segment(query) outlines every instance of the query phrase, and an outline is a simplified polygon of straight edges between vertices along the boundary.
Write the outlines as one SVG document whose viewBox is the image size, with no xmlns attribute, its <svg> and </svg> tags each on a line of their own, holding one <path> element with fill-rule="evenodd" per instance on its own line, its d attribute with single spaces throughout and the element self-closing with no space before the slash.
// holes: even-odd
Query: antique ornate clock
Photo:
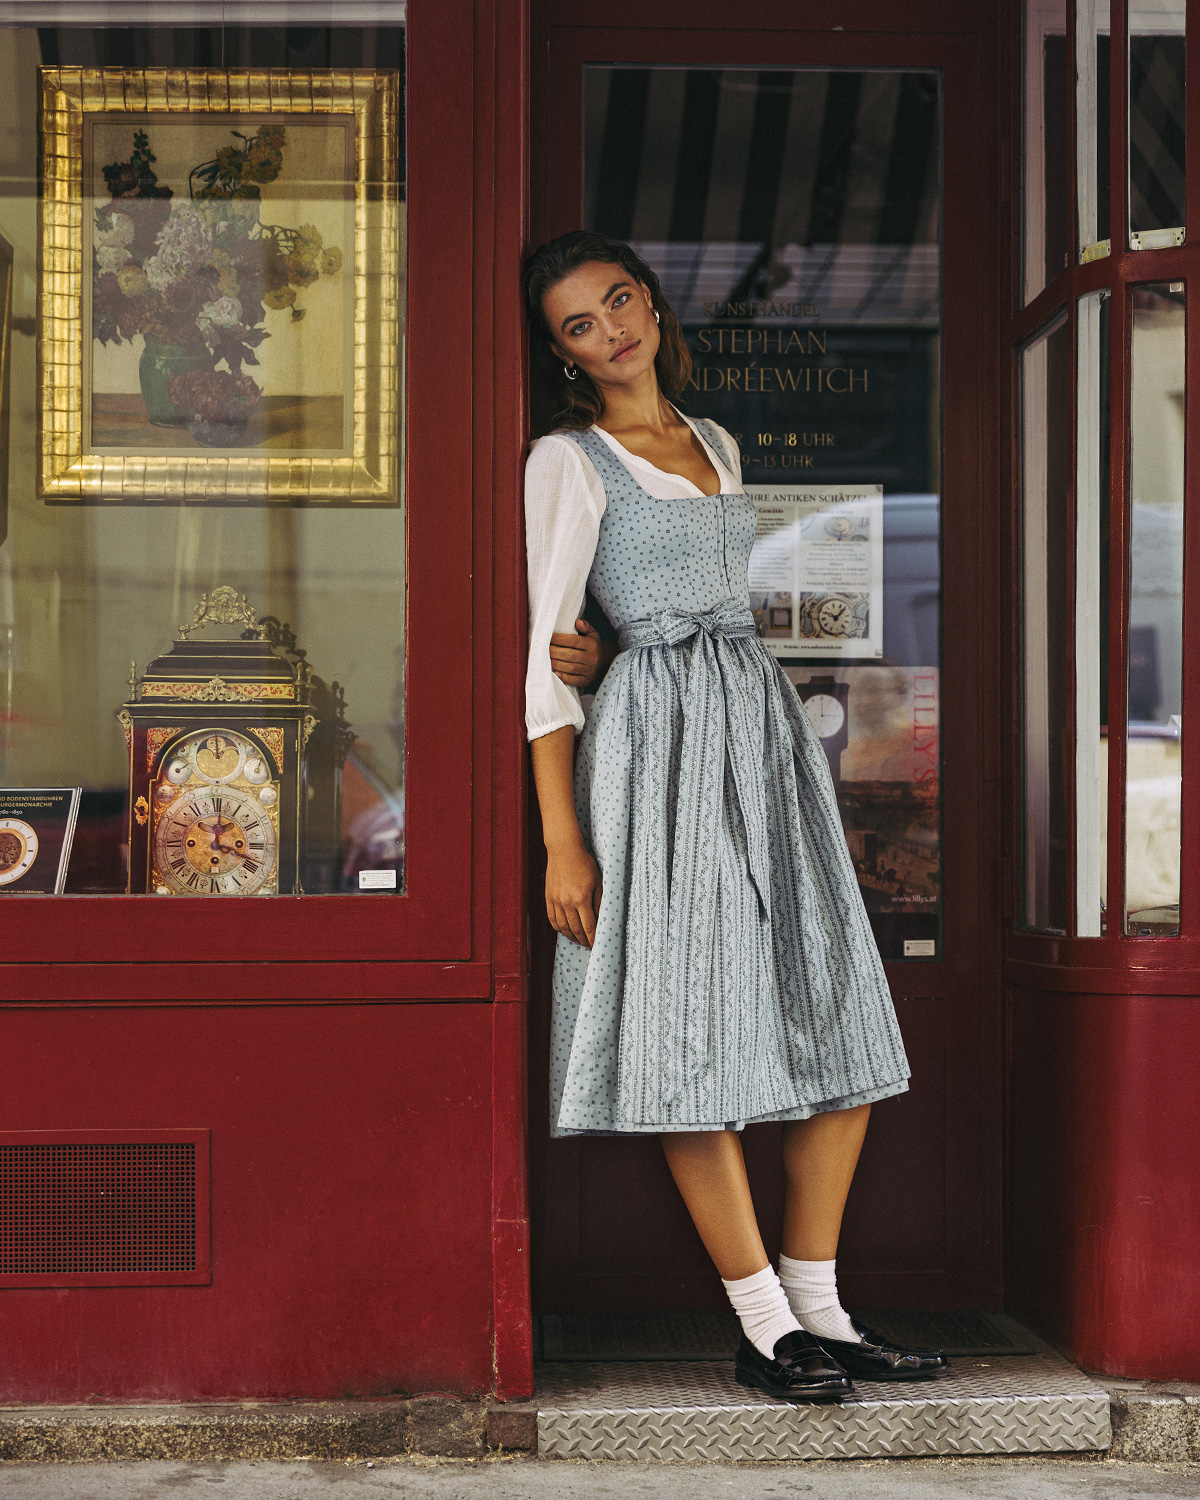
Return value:
<svg viewBox="0 0 1200 1500">
<path fill-rule="evenodd" d="M 301 653 L 281 651 L 244 596 L 223 585 L 203 597 L 169 652 L 151 662 L 141 679 L 131 670 L 131 696 L 120 712 L 129 752 L 130 825 L 130 891 L 162 895 L 232 896 L 302 893 L 310 802 L 320 798 L 323 821 L 340 818 L 340 771 L 347 738 L 339 700 L 324 694 L 335 706 L 334 733 L 320 737 L 332 747 L 331 764 L 313 766 L 309 746 L 320 717 L 313 711 L 312 675 Z M 241 626 L 235 638 L 190 640 L 192 633 L 210 626 Z"/>
</svg>

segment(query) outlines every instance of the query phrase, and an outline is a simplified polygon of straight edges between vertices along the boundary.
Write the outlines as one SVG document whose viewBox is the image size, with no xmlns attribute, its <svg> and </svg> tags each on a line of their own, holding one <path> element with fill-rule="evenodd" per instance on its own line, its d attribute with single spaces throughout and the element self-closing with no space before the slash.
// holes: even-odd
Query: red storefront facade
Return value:
<svg viewBox="0 0 1200 1500">
<path fill-rule="evenodd" d="M 582 222 L 585 69 L 922 70 L 940 78 L 942 115 L 941 480 L 942 926 L 930 961 L 889 960 L 888 971 L 914 1069 L 912 1094 L 879 1107 L 847 1222 L 842 1285 L 860 1305 L 1007 1308 L 1096 1372 L 1198 1379 L 1200 1186 L 1194 1160 L 1200 933 L 1200 745 L 1182 736 L 1178 909 L 1147 933 L 1115 920 L 1088 926 L 1100 895 L 1083 885 L 1080 735 L 1082 552 L 1032 527 L 1030 350 L 1067 310 L 1066 406 L 1066 457 L 1041 457 L 1046 512 L 1082 526 L 1076 453 L 1082 298 L 1109 293 L 1106 390 L 1111 412 L 1106 734 L 1107 827 L 1125 828 L 1130 578 L 1130 394 L 1137 286 L 1188 287 L 1192 245 L 1126 245 L 1126 0 L 1112 0 L 1109 96 L 1110 254 L 1067 257 L 1029 297 L 1022 276 L 1023 45 L 1032 23 L 1014 7 L 819 3 L 799 18 L 772 0 L 745 6 L 733 28 L 718 9 L 611 2 L 600 16 L 570 0 L 412 5 L 406 18 L 407 180 L 405 790 L 406 892 L 216 903 L 80 896 L 0 906 L 6 974 L 0 1146 L 188 1141 L 194 1150 L 197 1254 L 190 1274 L 21 1272 L 0 1277 L 7 1402 L 184 1401 L 532 1391 L 535 1313 L 719 1305 L 720 1286 L 701 1258 L 652 1143 L 549 1142 L 545 1108 L 549 945 L 539 894 L 538 831 L 528 805 L 523 718 L 525 607 L 520 478 L 530 430 L 520 266 L 528 245 Z M 1060 665 L 1030 676 L 1031 548 L 1039 537 L 1068 580 Z M 1182 530 L 1180 690 L 1185 725 L 1200 673 L 1200 527 Z M 1110 893 L 1133 882 L 1117 832 L 1104 845 Z M 1037 755 L 1052 783 L 1046 823 L 1029 821 Z M 1059 79 L 1066 160 L 1074 161 L 1076 88 Z M 1199 339 L 1187 341 L 1186 432 L 1200 394 Z M 765 1126 L 748 1147 L 753 1172 L 769 1175 L 774 1138 Z M 1075 191 L 1062 181 L 1063 242 L 1075 244 Z M 1050 907 L 1031 898 L 1044 833 Z M 1187 465 L 1183 513 L 1200 507 L 1195 465 Z M 1200 174 L 1191 173 L 1185 206 L 1200 225 Z M 1075 36 L 1081 0 L 1072 0 L 1061 33 Z"/>
</svg>

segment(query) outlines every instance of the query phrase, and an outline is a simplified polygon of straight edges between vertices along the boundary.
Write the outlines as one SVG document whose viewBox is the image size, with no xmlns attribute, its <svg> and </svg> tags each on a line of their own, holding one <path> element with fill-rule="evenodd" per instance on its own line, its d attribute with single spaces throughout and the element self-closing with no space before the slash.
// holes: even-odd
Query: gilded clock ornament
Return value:
<svg viewBox="0 0 1200 1500">
<path fill-rule="evenodd" d="M 120 716 L 130 721 L 130 889 L 157 895 L 206 897 L 261 896 L 338 888 L 330 882 L 338 867 L 336 844 L 330 857 L 328 830 L 340 828 L 341 768 L 350 735 L 340 694 L 324 687 L 292 640 L 283 650 L 243 594 L 224 585 L 203 596 L 169 651 L 154 660 L 134 683 Z"/>
</svg>

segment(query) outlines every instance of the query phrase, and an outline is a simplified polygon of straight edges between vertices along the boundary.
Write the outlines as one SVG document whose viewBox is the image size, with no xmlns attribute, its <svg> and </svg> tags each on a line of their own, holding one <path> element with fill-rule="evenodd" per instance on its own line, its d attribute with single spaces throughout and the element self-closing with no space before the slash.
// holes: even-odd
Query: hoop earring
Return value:
<svg viewBox="0 0 1200 1500">
<path fill-rule="evenodd" d="M 660 324 L 660 316 L 659 312 L 655 309 L 654 314 L 656 324 Z"/>
<path fill-rule="evenodd" d="M 574 370 L 567 367 L 564 363 L 563 370 L 565 376 L 568 380 L 573 381 L 577 378 L 577 366 Z"/>
</svg>

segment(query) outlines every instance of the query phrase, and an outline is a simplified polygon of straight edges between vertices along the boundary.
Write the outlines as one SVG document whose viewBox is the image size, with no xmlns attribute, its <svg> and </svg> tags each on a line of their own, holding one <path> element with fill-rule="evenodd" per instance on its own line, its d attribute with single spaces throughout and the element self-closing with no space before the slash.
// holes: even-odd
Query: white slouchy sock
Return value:
<svg viewBox="0 0 1200 1500">
<path fill-rule="evenodd" d="M 773 1268 L 768 1266 L 761 1271 L 743 1279 L 722 1282 L 748 1339 L 766 1358 L 773 1358 L 775 1343 L 786 1334 L 800 1329 L 800 1324 L 789 1308 L 788 1299 Z"/>
<path fill-rule="evenodd" d="M 854 1328 L 838 1297 L 834 1260 L 822 1261 L 799 1260 L 780 1254 L 779 1278 L 791 1309 L 803 1328 L 818 1338 L 823 1337 L 847 1343 L 861 1343 L 861 1338 Z"/>
</svg>

